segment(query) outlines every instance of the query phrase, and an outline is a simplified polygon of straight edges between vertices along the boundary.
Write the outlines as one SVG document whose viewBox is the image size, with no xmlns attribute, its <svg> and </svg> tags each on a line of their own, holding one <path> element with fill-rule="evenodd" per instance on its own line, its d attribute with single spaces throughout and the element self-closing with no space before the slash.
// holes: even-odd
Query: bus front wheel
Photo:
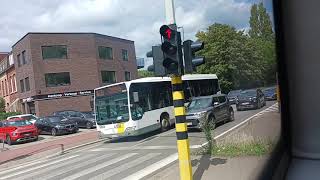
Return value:
<svg viewBox="0 0 320 180">
<path fill-rule="evenodd" d="M 161 127 L 161 131 L 163 132 L 168 130 L 170 127 L 169 117 L 167 115 L 163 115 L 162 117 L 161 115 L 160 123 Z"/>
</svg>

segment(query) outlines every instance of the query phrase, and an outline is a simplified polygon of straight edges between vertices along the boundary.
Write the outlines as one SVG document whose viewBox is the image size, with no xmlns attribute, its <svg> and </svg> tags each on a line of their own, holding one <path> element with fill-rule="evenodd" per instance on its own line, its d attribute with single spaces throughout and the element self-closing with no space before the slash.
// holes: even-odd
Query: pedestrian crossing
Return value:
<svg viewBox="0 0 320 180">
<path fill-rule="evenodd" d="M 105 151 L 93 152 L 88 151 L 84 152 L 62 155 L 58 157 L 42 159 L 12 167 L 13 168 L 0 169 L 0 180 L 83 180 L 99 180 L 110 179 L 114 180 L 121 179 L 132 179 L 132 175 L 139 171 L 139 179 L 149 174 L 144 170 L 151 169 L 147 166 L 158 164 L 158 161 L 162 165 L 165 159 L 173 155 L 168 152 L 163 152 L 150 149 L 152 150 L 146 150 L 140 151 L 138 150 L 130 152 Z M 150 167 L 155 170 L 158 168 Z M 177 158 L 175 157 L 173 161 Z"/>
</svg>

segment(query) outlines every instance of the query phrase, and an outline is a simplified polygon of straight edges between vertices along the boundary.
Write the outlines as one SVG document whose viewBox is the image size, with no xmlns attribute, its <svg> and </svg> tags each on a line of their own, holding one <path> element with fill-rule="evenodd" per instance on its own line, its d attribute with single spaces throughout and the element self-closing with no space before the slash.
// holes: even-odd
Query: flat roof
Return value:
<svg viewBox="0 0 320 180">
<path fill-rule="evenodd" d="M 116 37 L 112 36 L 110 36 L 102 34 L 90 32 L 29 32 L 26 34 L 15 43 L 11 46 L 13 47 L 17 44 L 27 36 L 30 34 L 46 34 L 50 35 L 55 34 L 68 34 L 73 35 L 78 34 L 82 35 L 80 34 L 89 34 L 93 35 L 100 36 L 112 39 L 134 43 L 134 41 L 126 39 Z"/>
</svg>

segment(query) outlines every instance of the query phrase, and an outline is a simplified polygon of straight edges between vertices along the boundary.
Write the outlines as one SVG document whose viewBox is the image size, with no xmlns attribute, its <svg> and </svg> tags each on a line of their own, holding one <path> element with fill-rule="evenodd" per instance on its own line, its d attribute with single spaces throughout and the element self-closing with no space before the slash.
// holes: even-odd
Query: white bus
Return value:
<svg viewBox="0 0 320 180">
<path fill-rule="evenodd" d="M 100 137 L 113 137 L 139 135 L 145 133 L 159 129 L 166 130 L 175 122 L 172 99 L 171 78 L 167 77 L 148 77 L 109 85 L 94 89 L 94 99 L 97 128 Z M 192 75 L 185 75 L 182 77 L 186 102 L 190 97 L 211 95 L 221 93 L 217 76 L 214 74 L 196 74 Z"/>
</svg>

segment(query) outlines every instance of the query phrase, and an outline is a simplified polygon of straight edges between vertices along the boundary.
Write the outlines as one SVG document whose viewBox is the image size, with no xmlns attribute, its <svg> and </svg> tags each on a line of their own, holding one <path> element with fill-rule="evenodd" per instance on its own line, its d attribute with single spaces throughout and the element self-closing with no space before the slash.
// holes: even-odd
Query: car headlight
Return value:
<svg viewBox="0 0 320 180">
<path fill-rule="evenodd" d="M 208 111 L 204 111 L 200 112 L 194 113 L 194 115 L 199 116 L 204 116 L 207 112 Z"/>
<path fill-rule="evenodd" d="M 54 126 L 59 129 L 60 128 L 64 128 L 64 126 L 60 125 L 58 125 Z"/>
<path fill-rule="evenodd" d="M 13 132 L 12 135 L 15 136 L 19 133 Z"/>
</svg>

